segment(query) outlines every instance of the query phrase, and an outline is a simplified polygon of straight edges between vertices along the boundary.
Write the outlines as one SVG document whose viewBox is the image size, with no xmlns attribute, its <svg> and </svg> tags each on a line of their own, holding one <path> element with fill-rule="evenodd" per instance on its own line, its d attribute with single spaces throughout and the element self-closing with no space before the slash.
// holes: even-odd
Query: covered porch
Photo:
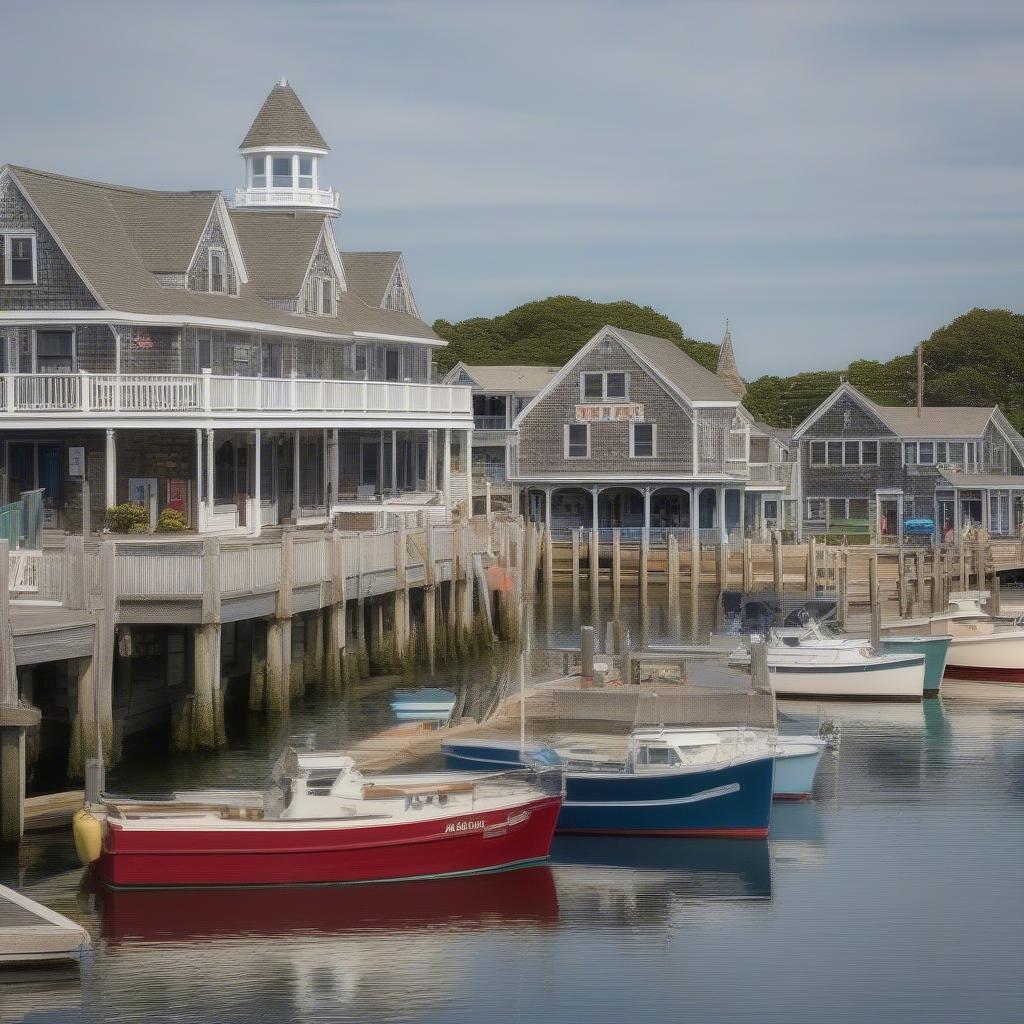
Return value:
<svg viewBox="0 0 1024 1024">
<path fill-rule="evenodd" d="M 697 528 L 702 541 L 715 543 L 737 539 L 760 528 L 764 508 L 760 501 L 752 503 L 750 515 L 745 513 L 747 496 L 743 487 L 721 483 L 687 485 L 667 484 L 552 484 L 530 483 L 520 487 L 519 509 L 528 521 L 548 523 L 555 537 L 568 536 L 575 529 L 619 530 L 624 537 L 648 532 L 687 532 Z"/>
</svg>

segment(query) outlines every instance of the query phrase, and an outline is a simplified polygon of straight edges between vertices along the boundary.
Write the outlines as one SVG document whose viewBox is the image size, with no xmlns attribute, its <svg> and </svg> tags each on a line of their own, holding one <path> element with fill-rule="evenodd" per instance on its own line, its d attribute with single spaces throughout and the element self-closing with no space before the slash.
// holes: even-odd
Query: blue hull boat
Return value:
<svg viewBox="0 0 1024 1024">
<path fill-rule="evenodd" d="M 772 796 L 774 759 L 771 755 L 739 758 L 703 766 L 685 762 L 686 756 L 699 748 L 707 751 L 720 741 L 709 735 L 694 734 L 707 743 L 689 743 L 678 749 L 660 739 L 632 736 L 630 756 L 620 766 L 596 760 L 584 765 L 571 756 L 566 760 L 550 747 L 534 746 L 527 751 L 528 762 L 565 765 L 566 794 L 556 829 L 562 833 L 591 833 L 648 836 L 695 836 L 741 838 L 764 838 L 768 833 Z M 518 744 L 512 741 L 459 739 L 442 743 L 447 766 L 456 770 L 495 771 L 523 765 Z M 658 751 L 658 760 L 652 760 L 651 750 Z"/>
</svg>

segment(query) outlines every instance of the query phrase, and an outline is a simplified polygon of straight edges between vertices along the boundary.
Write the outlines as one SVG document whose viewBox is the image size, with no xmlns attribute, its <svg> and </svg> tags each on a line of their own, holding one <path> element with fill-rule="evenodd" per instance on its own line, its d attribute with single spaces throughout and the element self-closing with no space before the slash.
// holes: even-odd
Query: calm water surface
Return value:
<svg viewBox="0 0 1024 1024">
<path fill-rule="evenodd" d="M 0 1020 L 356 1021 L 477 1022 L 485 1021 L 634 1022 L 642 1021 L 907 1022 L 1021 1021 L 1024 1010 L 1024 692 L 970 684 L 922 705 L 785 704 L 785 731 L 813 729 L 822 713 L 842 723 L 841 747 L 822 762 L 813 803 L 775 805 L 770 841 L 558 839 L 551 865 L 471 879 L 369 886 L 186 892 L 104 892 L 83 881 L 68 834 L 33 835 L 17 855 L 0 861 L 0 878 L 87 925 L 97 948 L 78 973 L 0 984 Z M 210 782 L 259 783 L 288 733 L 315 730 L 321 745 L 341 745 L 391 722 L 385 693 L 331 709 L 309 705 L 293 710 L 288 723 L 235 722 L 231 750 L 195 760 L 137 753 L 111 785 L 136 791 Z M 480 666 L 464 675 L 467 685 L 485 686 L 495 670 Z M 573 633 L 563 614 L 551 637 Z"/>
</svg>

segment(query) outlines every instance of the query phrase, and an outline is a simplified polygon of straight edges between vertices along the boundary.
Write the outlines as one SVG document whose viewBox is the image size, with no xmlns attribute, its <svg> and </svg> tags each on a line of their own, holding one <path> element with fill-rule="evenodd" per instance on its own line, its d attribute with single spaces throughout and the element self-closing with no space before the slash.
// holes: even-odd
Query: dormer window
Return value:
<svg viewBox="0 0 1024 1024">
<path fill-rule="evenodd" d="M 226 259 L 224 249 L 212 247 L 209 250 L 209 291 L 213 293 L 223 293 L 227 291 L 226 284 L 225 263 Z"/>
<path fill-rule="evenodd" d="M 266 188 L 267 184 L 266 165 L 266 157 L 261 155 L 251 157 L 251 187 L 261 189 Z"/>
<path fill-rule="evenodd" d="M 9 285 L 33 285 L 37 283 L 36 248 L 36 238 L 34 232 L 0 232 L 0 244 L 3 254 L 3 283 Z"/>
<path fill-rule="evenodd" d="M 335 287 L 333 279 L 329 277 L 315 277 L 311 276 L 307 281 L 305 289 L 304 312 L 311 315 L 335 316 Z"/>
</svg>

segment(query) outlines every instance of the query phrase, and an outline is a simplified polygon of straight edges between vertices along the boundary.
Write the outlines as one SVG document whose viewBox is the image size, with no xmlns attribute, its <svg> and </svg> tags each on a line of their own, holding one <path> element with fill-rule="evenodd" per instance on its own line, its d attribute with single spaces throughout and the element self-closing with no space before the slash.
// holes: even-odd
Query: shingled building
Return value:
<svg viewBox="0 0 1024 1024">
<path fill-rule="evenodd" d="M 450 508 L 469 497 L 470 389 L 434 382 L 431 353 L 443 343 L 421 319 L 400 252 L 340 252 L 332 222 L 340 210 L 340 193 L 326 185 L 322 171 L 330 148 L 291 87 L 283 80 L 270 93 L 239 146 L 246 174 L 230 206 L 218 189 L 171 192 L 102 183 L 6 163 L 0 171 L 0 500 L 13 501 L 25 490 L 42 489 L 47 526 L 74 532 L 83 528 L 83 494 L 90 495 L 90 525 L 100 527 L 105 508 L 127 500 L 142 501 L 156 515 L 166 507 L 180 510 L 193 530 L 258 532 L 266 524 L 323 522 L 335 511 L 366 500 Z"/>
</svg>

